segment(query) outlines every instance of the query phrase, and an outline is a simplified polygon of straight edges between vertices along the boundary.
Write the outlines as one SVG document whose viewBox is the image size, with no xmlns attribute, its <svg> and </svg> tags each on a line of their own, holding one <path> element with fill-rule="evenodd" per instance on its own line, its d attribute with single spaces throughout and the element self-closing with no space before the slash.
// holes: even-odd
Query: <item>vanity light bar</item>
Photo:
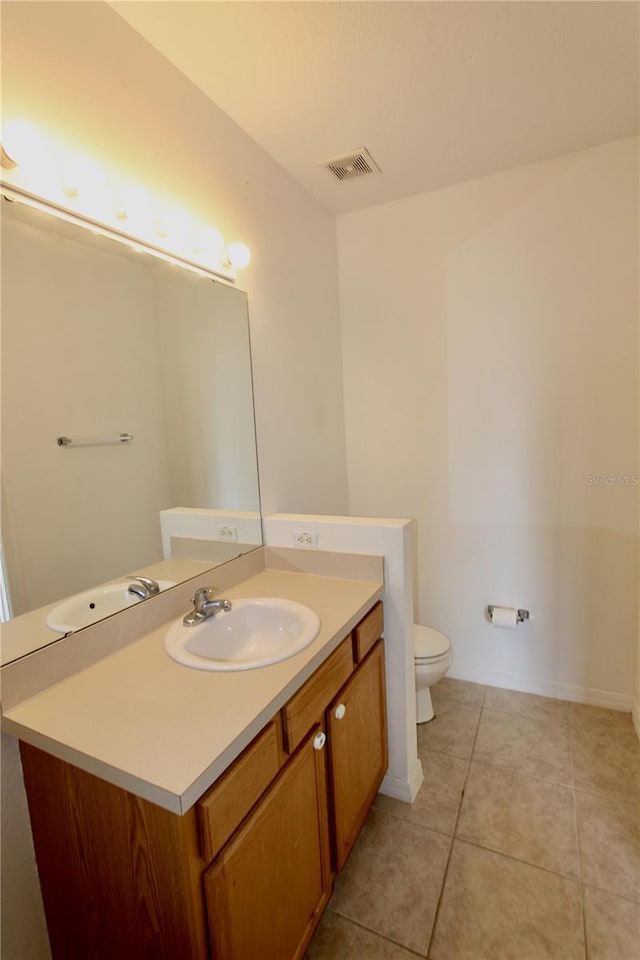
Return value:
<svg viewBox="0 0 640 960">
<path fill-rule="evenodd" d="M 21 188 L 8 184 L 0 177 L 0 188 L 3 196 L 11 201 L 19 202 L 100 235 L 124 244 L 138 252 L 145 252 L 168 263 L 181 267 L 206 278 L 235 281 L 236 273 L 233 267 L 209 269 L 186 258 L 168 252 L 145 241 L 140 240 L 81 214 L 71 211 L 52 202 L 41 198 Z"/>
</svg>

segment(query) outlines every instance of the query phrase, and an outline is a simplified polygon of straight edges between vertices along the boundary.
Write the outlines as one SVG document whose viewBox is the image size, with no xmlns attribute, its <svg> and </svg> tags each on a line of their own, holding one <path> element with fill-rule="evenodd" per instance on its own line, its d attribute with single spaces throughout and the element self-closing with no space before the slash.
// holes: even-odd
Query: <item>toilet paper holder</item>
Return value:
<svg viewBox="0 0 640 960">
<path fill-rule="evenodd" d="M 517 622 L 522 623 L 530 618 L 530 614 L 529 610 L 523 609 L 517 609 Z M 493 604 L 487 606 L 487 613 L 491 621 L 494 608 L 500 605 L 491 605 Z"/>
</svg>

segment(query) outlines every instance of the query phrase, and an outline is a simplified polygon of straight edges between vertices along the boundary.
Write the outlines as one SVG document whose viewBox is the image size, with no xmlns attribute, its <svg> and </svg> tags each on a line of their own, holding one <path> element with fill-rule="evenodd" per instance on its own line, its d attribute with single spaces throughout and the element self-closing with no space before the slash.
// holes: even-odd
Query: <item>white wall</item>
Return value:
<svg viewBox="0 0 640 960">
<path fill-rule="evenodd" d="M 2 110 L 5 117 L 17 114 L 120 171 L 124 170 L 130 179 L 198 213 L 230 239 L 242 239 L 252 249 L 253 261 L 238 284 L 248 292 L 257 415 L 261 487 L 264 508 L 345 513 L 347 500 L 335 226 L 334 218 L 316 203 L 229 118 L 103 3 L 2 3 Z M 24 960 L 41 960 L 47 955 L 44 943 L 32 931 L 43 920 L 34 906 L 34 875 L 29 833 L 16 814 L 15 843 L 3 850 L 2 881 L 11 898 L 3 905 L 2 956 Z M 9 785 L 3 800 L 3 818 L 19 810 L 24 802 L 17 758 L 11 750 L 3 750 L 3 776 Z M 211 54 L 224 41 L 224 37 L 211 37 Z"/>
<path fill-rule="evenodd" d="M 638 489 L 630 485 L 589 485 L 588 475 L 638 475 L 638 217 L 638 140 L 630 139 L 340 217 L 338 227 L 350 513 L 417 517 L 420 618 L 451 636 L 457 676 L 630 709 L 636 674 Z M 533 620 L 513 633 L 491 627 L 483 614 L 488 602 L 530 608 Z"/>
</svg>

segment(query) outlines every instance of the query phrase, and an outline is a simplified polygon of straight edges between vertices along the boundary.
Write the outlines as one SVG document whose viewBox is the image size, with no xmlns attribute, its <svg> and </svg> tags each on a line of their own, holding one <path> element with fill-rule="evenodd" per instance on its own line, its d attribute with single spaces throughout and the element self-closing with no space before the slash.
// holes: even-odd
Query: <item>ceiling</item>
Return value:
<svg viewBox="0 0 640 960">
<path fill-rule="evenodd" d="M 450 2 L 387 0 L 297 2 L 193 0 L 113 0 L 110 5 L 205 93 L 329 210 L 338 213 L 382 203 L 638 133 L 639 4 L 635 2 L 493 2 L 457 0 Z M 335 181 L 318 163 L 363 148 L 367 147 L 383 173 L 343 182 Z"/>
</svg>

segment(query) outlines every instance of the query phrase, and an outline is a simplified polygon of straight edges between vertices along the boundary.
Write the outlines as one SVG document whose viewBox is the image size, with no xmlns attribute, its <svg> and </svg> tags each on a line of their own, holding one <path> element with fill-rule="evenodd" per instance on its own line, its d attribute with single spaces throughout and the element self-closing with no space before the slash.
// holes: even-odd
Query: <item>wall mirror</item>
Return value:
<svg viewBox="0 0 640 960">
<path fill-rule="evenodd" d="M 233 287 L 192 273 L 20 203 L 2 199 L 2 567 L 8 605 L 2 632 L 2 663 L 64 636 L 70 616 L 74 630 L 141 599 L 127 589 L 126 576 L 143 575 L 170 587 L 262 544 L 247 304 L 246 295 Z M 60 601 L 80 594 L 85 598 L 59 622 Z M 108 602 L 105 583 L 114 587 Z"/>
</svg>

